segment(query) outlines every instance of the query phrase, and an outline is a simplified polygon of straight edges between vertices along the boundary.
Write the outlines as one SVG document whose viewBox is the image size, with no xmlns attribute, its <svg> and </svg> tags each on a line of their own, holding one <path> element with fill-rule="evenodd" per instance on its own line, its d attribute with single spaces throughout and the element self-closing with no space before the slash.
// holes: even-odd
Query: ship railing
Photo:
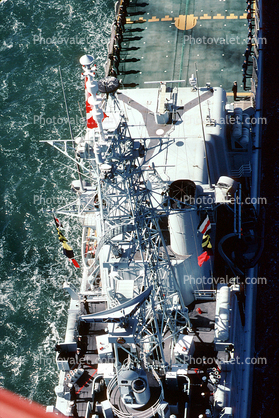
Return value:
<svg viewBox="0 0 279 418">
<path fill-rule="evenodd" d="M 100 251 L 104 244 L 109 241 L 114 237 L 118 235 L 133 231 L 136 229 L 134 225 L 132 224 L 126 224 L 128 225 L 124 225 L 116 226 L 108 230 L 98 243 L 97 249 L 96 250 L 95 257 L 97 260 Z"/>
<path fill-rule="evenodd" d="M 155 416 L 158 412 L 160 408 L 160 405 L 164 399 L 164 394 L 162 384 L 160 379 L 157 373 L 152 369 L 153 376 L 161 388 L 160 395 L 154 404 L 150 407 L 145 410 L 138 411 L 132 408 L 130 413 L 126 413 L 121 411 L 117 408 L 110 402 L 112 410 L 115 415 L 119 418 L 149 418 Z M 110 401 L 112 392 L 118 385 L 118 377 L 117 375 L 112 379 L 111 379 L 107 387 L 107 399 Z"/>
<path fill-rule="evenodd" d="M 242 164 L 238 170 L 232 170 L 232 176 L 238 178 L 245 176 L 250 176 L 252 171 L 250 162 L 247 164 Z"/>
<path fill-rule="evenodd" d="M 216 291 L 212 289 L 213 290 L 194 290 L 194 296 L 196 301 L 199 300 L 215 300 L 216 298 Z"/>
<path fill-rule="evenodd" d="M 89 402 L 87 402 L 86 411 L 85 416 L 84 414 L 84 418 L 90 418 L 92 413 L 91 403 Z"/>
</svg>

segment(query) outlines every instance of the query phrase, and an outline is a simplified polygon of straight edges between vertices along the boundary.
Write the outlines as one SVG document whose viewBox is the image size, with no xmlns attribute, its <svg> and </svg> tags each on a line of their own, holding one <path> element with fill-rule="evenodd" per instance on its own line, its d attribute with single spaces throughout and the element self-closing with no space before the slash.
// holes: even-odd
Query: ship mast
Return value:
<svg viewBox="0 0 279 418">
<path fill-rule="evenodd" d="M 212 188 L 212 184 L 211 180 L 209 162 L 208 157 L 206 140 L 205 135 L 203 119 L 202 112 L 200 96 L 200 91 L 198 79 L 198 71 L 196 63 L 195 64 L 195 72 L 197 88 L 198 98 L 199 105 L 199 109 L 201 121 L 202 132 L 203 136 L 204 148 L 206 164 L 208 177 L 208 183 L 210 187 L 211 188 Z"/>
</svg>

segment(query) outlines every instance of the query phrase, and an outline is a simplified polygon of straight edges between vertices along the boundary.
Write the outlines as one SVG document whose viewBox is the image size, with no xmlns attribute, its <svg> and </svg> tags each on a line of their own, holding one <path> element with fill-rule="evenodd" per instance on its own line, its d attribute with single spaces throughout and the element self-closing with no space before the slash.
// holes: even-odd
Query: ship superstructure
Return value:
<svg viewBox="0 0 279 418">
<path fill-rule="evenodd" d="M 78 216 L 82 224 L 82 277 L 79 291 L 66 281 L 64 285 L 71 297 L 65 341 L 57 345 L 57 363 L 60 374 L 55 408 L 48 407 L 67 416 L 86 417 L 212 417 L 248 417 L 251 369 L 245 359 L 251 355 L 254 289 L 247 286 L 247 277 L 256 277 L 256 267 L 261 251 L 262 221 L 257 207 L 250 199 L 258 196 L 258 135 L 255 140 L 256 96 L 238 106 L 227 99 L 226 90 L 209 82 L 200 85 L 202 69 L 195 62 L 187 80 L 159 78 L 162 74 L 154 73 L 150 85 L 124 89 L 129 72 L 124 62 L 117 62 L 117 46 L 121 40 L 123 50 L 125 31 L 135 23 L 137 29 L 149 19 L 130 20 L 137 14 L 132 7 L 148 7 L 120 2 L 112 32 L 106 77 L 98 81 L 93 55 L 84 55 L 80 60 L 85 87 L 86 127 L 74 140 L 75 150 L 65 141 L 47 141 L 77 164 L 78 179 L 72 182 L 71 188 L 76 194 L 76 201 L 59 209 L 57 215 Z M 198 16 L 181 14 L 174 20 L 177 39 L 197 25 Z M 254 10 L 259 18 L 258 2 Z M 148 21 L 157 22 L 155 15 Z M 206 20 L 205 13 L 199 20 Z"/>
</svg>

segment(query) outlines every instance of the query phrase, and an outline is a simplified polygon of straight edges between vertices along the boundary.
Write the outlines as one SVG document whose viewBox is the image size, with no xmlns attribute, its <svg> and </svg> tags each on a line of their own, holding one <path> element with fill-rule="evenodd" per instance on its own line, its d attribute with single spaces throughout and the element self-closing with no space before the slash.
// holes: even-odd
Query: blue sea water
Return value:
<svg viewBox="0 0 279 418">
<path fill-rule="evenodd" d="M 263 35 L 266 41 L 263 46 L 264 52 L 264 67 L 263 114 L 267 122 L 263 127 L 262 156 L 262 194 L 266 199 L 265 245 L 260 267 L 260 277 L 267 278 L 267 284 L 258 286 L 256 322 L 256 337 L 255 356 L 266 358 L 266 365 L 256 365 L 254 372 L 254 387 L 251 417 L 266 418 L 279 416 L 279 332 L 278 326 L 279 308 L 278 300 L 279 296 L 279 270 L 278 266 L 279 230 L 279 133 L 278 129 L 279 113 L 279 88 L 278 69 L 279 65 L 278 46 L 279 2 L 275 0 L 263 1 Z"/>
<path fill-rule="evenodd" d="M 0 385 L 45 405 L 54 403 L 54 390 L 58 375 L 55 364 L 53 347 L 58 340 L 64 337 L 69 298 L 61 291 L 64 280 L 78 285 L 79 273 L 62 254 L 52 218 L 48 211 L 57 207 L 58 203 L 71 199 L 69 185 L 74 176 L 72 171 L 64 165 L 68 162 L 43 141 L 54 139 L 69 139 L 69 134 L 58 68 L 61 66 L 71 119 L 79 121 L 75 116 L 80 114 L 79 103 L 83 105 L 83 83 L 80 78 L 79 56 L 88 53 L 95 55 L 100 77 L 104 74 L 103 67 L 113 16 L 114 4 L 112 0 L 78 1 L 3 0 L 0 4 L 0 111 L 1 124 L 0 141 L 0 360 Z M 256 355 L 268 358 L 267 366 L 256 366 L 252 415 L 261 418 L 276 416 L 276 385 L 278 388 L 278 297 L 279 293 L 277 260 L 279 203 L 278 142 L 278 76 L 277 41 L 276 36 L 279 18 L 279 4 L 271 0 L 272 12 L 265 4 L 265 32 L 269 40 L 265 62 L 265 102 L 264 111 L 268 119 L 268 124 L 264 130 L 263 153 L 263 194 L 268 196 L 267 219 L 267 233 L 266 248 L 261 273 L 268 278 L 268 286 L 258 289 Z M 66 220 L 64 226 L 66 235 L 74 249 L 78 260 L 79 246 L 79 237 L 71 232 L 70 223 Z M 76 134 L 79 129 L 78 123 L 73 123 L 73 130 Z"/>
<path fill-rule="evenodd" d="M 0 288 L 0 385 L 45 405 L 54 402 L 54 387 L 57 383 L 57 373 L 53 348 L 56 342 L 64 337 L 69 299 L 63 292 L 62 286 L 65 279 L 76 285 L 80 274 L 62 253 L 52 217 L 48 211 L 56 208 L 60 203 L 73 198 L 68 188 L 73 178 L 73 171 L 64 165 L 68 162 L 46 143 L 40 142 L 52 139 L 70 139 L 58 68 L 61 67 L 74 135 L 79 131 L 80 114 L 79 105 L 84 109 L 84 83 L 79 76 L 82 70 L 78 59 L 85 53 L 94 54 L 99 71 L 97 75 L 104 75 L 103 65 L 106 57 L 108 40 L 113 19 L 114 4 L 112 0 L 78 1 L 7 0 L 0 3 L 0 111 L 1 123 L 0 146 Z M 78 237 L 71 233 L 69 222 L 65 220 L 65 234 L 73 248 L 78 259 L 79 252 Z"/>
</svg>

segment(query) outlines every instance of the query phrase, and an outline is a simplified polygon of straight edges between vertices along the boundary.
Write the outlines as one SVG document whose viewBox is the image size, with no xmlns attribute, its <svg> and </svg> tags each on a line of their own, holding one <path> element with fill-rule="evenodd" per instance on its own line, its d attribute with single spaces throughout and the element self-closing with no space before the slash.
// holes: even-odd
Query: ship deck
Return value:
<svg viewBox="0 0 279 418">
<path fill-rule="evenodd" d="M 192 332 L 189 334 L 194 337 L 195 349 L 195 354 L 189 367 L 188 373 L 191 377 L 192 387 L 192 394 L 196 399 L 189 412 L 189 418 L 194 418 L 203 412 L 204 408 L 209 406 L 209 399 L 205 406 L 205 401 L 200 394 L 205 388 L 201 389 L 202 377 L 206 369 L 210 369 L 215 365 L 211 362 L 207 364 L 201 365 L 200 362 L 196 363 L 194 357 L 198 359 L 205 358 L 212 359 L 216 354 L 213 348 L 215 313 L 215 301 L 210 301 L 204 302 L 200 301 L 195 303 L 190 311 L 189 315 L 192 325 Z M 86 339 L 86 349 L 79 360 L 79 365 L 84 371 L 83 375 L 78 379 L 74 386 L 71 399 L 75 401 L 74 417 L 86 417 L 87 404 L 93 400 L 92 394 L 94 379 L 97 375 L 102 365 L 102 372 L 106 374 L 110 365 L 112 366 L 113 359 L 103 359 L 103 365 L 99 364 L 96 341 L 96 336 L 104 335 L 107 324 L 96 324 L 92 323 L 85 325 L 80 331 L 83 339 Z M 99 312 L 105 309 L 105 303 L 93 303 L 89 302 L 89 307 L 90 313 L 94 313 Z M 95 400 L 100 402 L 105 400 L 104 394 L 100 394 Z M 165 354 L 167 359 L 170 354 L 167 348 Z M 170 394 L 170 399 L 172 398 L 172 394 Z M 83 310 L 83 314 L 87 313 Z M 121 351 L 117 354 L 121 355 Z M 74 367 L 78 367 L 77 363 Z M 199 373 L 196 372 L 199 368 Z"/>
<path fill-rule="evenodd" d="M 209 83 L 215 87 L 222 87 L 227 93 L 229 101 L 233 100 L 232 85 L 235 80 L 238 84 L 238 98 L 249 98 L 249 93 L 242 83 L 242 67 L 247 43 L 248 25 L 245 0 L 223 0 L 205 3 L 201 0 L 175 0 L 163 3 L 159 0 L 131 0 L 127 9 L 125 28 L 120 48 L 117 75 L 124 89 L 156 87 L 160 81 L 181 80 L 173 86 L 189 87 L 189 79 L 197 68 L 199 87 Z M 195 418 L 212 406 L 213 398 L 205 399 L 202 395 L 204 390 L 212 392 L 213 388 L 202 383 L 202 377 L 217 365 L 217 360 L 228 361 L 232 354 L 220 348 L 217 353 L 214 343 L 215 332 L 216 300 L 206 300 L 201 297 L 189 306 L 189 315 L 192 329 L 187 332 L 193 339 L 195 348 L 193 359 L 187 372 L 191 378 L 191 407 L 188 412 L 188 418 Z M 95 324 L 82 325 L 78 330 L 82 343 L 82 354 L 73 367 L 82 368 L 84 372 L 72 387 L 71 398 L 75 403 L 74 417 L 88 417 L 90 408 L 100 410 L 98 403 L 105 399 L 104 392 L 94 393 L 97 376 L 103 376 L 107 383 L 113 374 L 113 354 L 105 356 L 104 351 L 100 352 L 105 346 L 105 336 L 108 332 L 107 324 Z M 134 119 L 132 113 L 144 111 L 144 123 L 149 125 L 149 137 L 156 136 L 155 123 L 150 111 L 151 103 L 157 101 L 146 91 L 137 92 L 133 89 L 125 92 L 121 91 L 120 98 L 124 104 L 130 105 L 131 111 L 126 109 L 132 136 L 135 128 L 137 136 L 147 137 L 146 133 L 139 130 L 140 124 L 133 124 Z M 239 417 L 247 399 L 244 390 L 245 366 L 242 361 L 231 370 L 223 369 L 221 384 L 232 388 L 228 404 L 235 405 L 235 416 Z M 245 357 L 246 348 L 243 342 L 244 320 L 243 306 L 235 296 L 229 306 L 232 313 L 229 340 L 235 348 L 235 354 L 241 359 Z M 251 152 L 240 153 L 229 150 L 229 157 L 233 162 L 232 167 L 243 167 Z M 105 302 L 95 303 L 88 298 L 88 305 L 90 313 L 98 312 L 106 309 Z M 169 345 L 165 344 L 164 353 L 166 360 L 170 363 L 172 354 Z M 120 348 L 116 351 L 118 359 L 123 362 L 128 353 Z M 227 271 L 223 265 L 218 269 L 218 277 L 224 277 Z M 170 391 L 167 396 L 171 405 L 175 400 Z M 110 46 L 111 53 L 115 34 L 113 30 Z M 103 347 L 98 347 L 98 338 L 102 340 Z M 252 66 L 250 57 L 250 65 L 247 72 L 247 79 Z M 65 391 L 69 390 L 64 382 Z M 247 81 L 247 89 L 251 87 Z M 176 124 L 177 132 L 180 124 Z M 137 100 L 133 95 L 137 93 Z M 89 313 L 83 310 L 82 314 Z"/>
<path fill-rule="evenodd" d="M 201 0 L 174 0 L 162 3 L 161 0 L 154 0 L 147 2 L 140 0 L 131 0 L 127 9 L 126 23 L 120 50 L 119 73 L 118 78 L 122 79 L 122 85 L 126 88 L 133 87 L 140 88 L 157 85 L 146 85 L 145 82 L 173 80 L 186 80 L 178 84 L 182 87 L 189 86 L 189 79 L 197 66 L 199 86 L 203 86 L 209 81 L 213 87 L 223 87 L 232 101 L 232 85 L 235 80 L 238 84 L 238 97 L 249 97 L 249 92 L 244 90 L 242 68 L 245 50 L 247 45 L 248 27 L 246 8 L 246 0 L 229 0 L 210 2 L 205 2 Z M 250 56 L 250 62 L 247 73 L 247 88 L 250 87 L 248 76 L 252 65 Z"/>
</svg>

